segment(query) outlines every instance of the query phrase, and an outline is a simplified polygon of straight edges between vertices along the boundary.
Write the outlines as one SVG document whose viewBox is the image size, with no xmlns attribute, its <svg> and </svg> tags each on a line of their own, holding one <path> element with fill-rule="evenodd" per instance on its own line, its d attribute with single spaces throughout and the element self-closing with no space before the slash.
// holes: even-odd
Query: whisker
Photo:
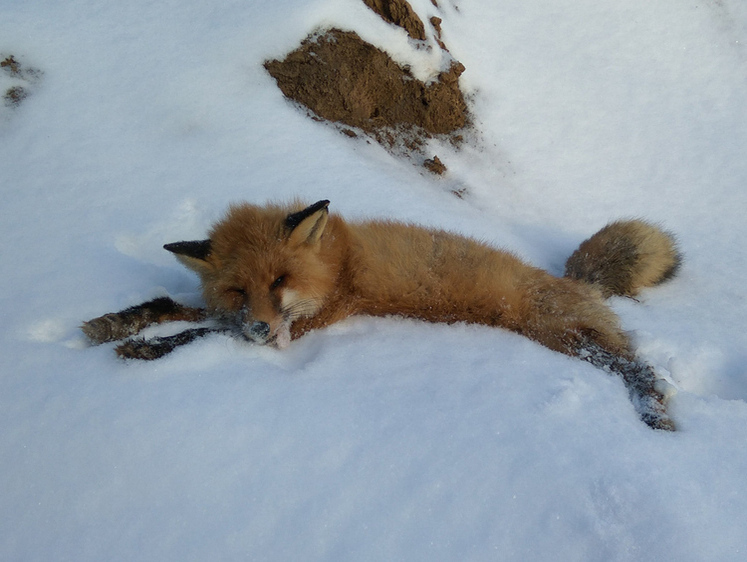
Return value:
<svg viewBox="0 0 747 562">
<path fill-rule="evenodd" d="M 292 320 L 302 316 L 307 316 L 312 315 L 319 309 L 319 299 L 312 297 L 304 299 L 292 303 L 287 306 L 282 308 L 280 312 L 285 320 Z"/>
</svg>

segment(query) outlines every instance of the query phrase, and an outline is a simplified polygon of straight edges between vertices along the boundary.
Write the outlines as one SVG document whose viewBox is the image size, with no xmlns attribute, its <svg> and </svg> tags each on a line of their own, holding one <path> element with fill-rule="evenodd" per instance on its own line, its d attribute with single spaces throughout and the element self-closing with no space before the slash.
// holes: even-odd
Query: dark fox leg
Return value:
<svg viewBox="0 0 747 562">
<path fill-rule="evenodd" d="M 85 335 L 95 344 L 99 344 L 124 339 L 138 333 L 149 325 L 175 321 L 203 321 L 207 316 L 206 311 L 202 309 L 187 307 L 177 303 L 168 297 L 161 297 L 116 313 L 110 313 L 83 323 L 81 328 Z"/>
<path fill-rule="evenodd" d="M 576 356 L 605 371 L 620 375 L 629 391 L 631 401 L 643 421 L 653 429 L 675 431 L 675 424 L 666 412 L 665 403 L 665 397 L 656 388 L 656 376 L 652 367 L 640 361 L 623 357 L 606 350 L 598 344 L 587 340 L 577 348 Z"/>
<path fill-rule="evenodd" d="M 179 346 L 187 344 L 198 338 L 212 333 L 225 332 L 227 328 L 220 328 L 202 327 L 200 328 L 192 328 L 171 336 L 161 337 L 156 337 L 146 340 L 141 338 L 127 341 L 117 346 L 115 350 L 118 356 L 124 359 L 133 359 L 152 360 L 157 359 L 169 353 Z"/>
</svg>

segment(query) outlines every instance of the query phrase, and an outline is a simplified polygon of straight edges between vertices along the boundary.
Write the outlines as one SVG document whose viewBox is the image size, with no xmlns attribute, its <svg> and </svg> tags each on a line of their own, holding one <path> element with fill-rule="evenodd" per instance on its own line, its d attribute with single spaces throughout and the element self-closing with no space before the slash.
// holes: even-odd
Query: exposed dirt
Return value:
<svg viewBox="0 0 747 562">
<path fill-rule="evenodd" d="M 426 159 L 422 165 L 429 171 L 437 175 L 443 175 L 447 171 L 447 167 L 442 163 L 438 156 L 435 156 L 431 159 Z"/>
<path fill-rule="evenodd" d="M 4 69 L 7 72 L 12 76 L 20 76 L 21 72 L 21 68 L 20 64 L 12 54 L 0 62 L 0 68 Z"/>
<path fill-rule="evenodd" d="M 425 82 L 416 78 L 408 67 L 399 65 L 384 51 L 364 41 L 354 32 L 332 28 L 319 31 L 304 39 L 298 48 L 287 54 L 283 60 L 268 60 L 263 64 L 285 96 L 310 109 L 313 118 L 334 123 L 342 133 L 350 137 L 369 136 L 397 155 L 410 157 L 434 174 L 443 175 L 447 167 L 436 157 L 428 159 L 425 155 L 426 140 L 434 136 L 448 136 L 448 140 L 457 147 L 463 140 L 462 132 L 469 124 L 467 105 L 459 86 L 459 78 L 466 68 L 460 63 L 452 59 L 442 38 L 441 19 L 434 16 L 429 19 L 430 27 L 427 31 L 422 20 L 406 0 L 362 0 L 386 22 L 402 27 L 413 40 L 412 49 L 441 49 L 446 70 Z M 436 0 L 430 0 L 437 9 Z"/>
<path fill-rule="evenodd" d="M 412 39 L 419 40 L 425 40 L 426 38 L 424 25 L 422 21 L 414 11 L 406 0 L 362 0 L 366 5 L 382 17 L 386 21 L 399 26 L 406 30 Z"/>
<path fill-rule="evenodd" d="M 444 51 L 448 51 L 448 49 L 443 41 L 441 36 L 442 32 L 441 26 L 442 20 L 436 16 L 432 16 L 429 20 L 434 30 L 435 34 L 435 39 L 438 44 Z"/>
<path fill-rule="evenodd" d="M 0 54 L 0 68 L 11 80 L 14 84 L 7 88 L 3 96 L 3 100 L 6 106 L 14 107 L 19 105 L 22 101 L 28 97 L 33 87 L 41 78 L 42 72 L 37 69 L 25 67 L 12 54 L 5 56 Z"/>
<path fill-rule="evenodd" d="M 465 67 L 454 61 L 449 69 L 427 84 L 415 78 L 407 68 L 401 67 L 384 52 L 365 42 L 354 32 L 332 29 L 309 37 L 283 60 L 265 61 L 265 67 L 276 80 L 281 91 L 288 97 L 308 107 L 320 118 L 358 128 L 370 133 L 386 128 L 417 127 L 429 134 L 448 134 L 463 128 L 467 123 L 467 107 L 457 81 Z"/>
<path fill-rule="evenodd" d="M 21 86 L 14 86 L 8 89 L 7 89 L 3 97 L 7 105 L 18 105 L 29 95 L 27 90 Z"/>
</svg>

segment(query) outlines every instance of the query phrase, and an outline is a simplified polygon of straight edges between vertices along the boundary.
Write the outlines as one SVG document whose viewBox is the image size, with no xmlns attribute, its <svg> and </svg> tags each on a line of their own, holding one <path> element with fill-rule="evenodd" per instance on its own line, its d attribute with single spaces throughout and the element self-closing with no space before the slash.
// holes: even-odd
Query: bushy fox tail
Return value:
<svg viewBox="0 0 747 562">
<path fill-rule="evenodd" d="M 613 295 L 628 296 L 635 296 L 644 288 L 659 284 L 673 277 L 677 272 L 681 263 L 681 256 L 673 236 L 654 225 L 640 220 L 628 220 L 611 223 L 582 243 L 566 262 L 565 277 L 586 282 L 596 286 L 603 292 L 605 298 Z"/>
</svg>

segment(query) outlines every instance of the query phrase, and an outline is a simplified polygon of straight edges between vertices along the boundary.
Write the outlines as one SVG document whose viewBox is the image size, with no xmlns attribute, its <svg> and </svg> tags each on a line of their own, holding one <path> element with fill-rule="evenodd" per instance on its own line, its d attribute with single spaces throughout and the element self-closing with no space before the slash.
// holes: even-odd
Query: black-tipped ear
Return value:
<svg viewBox="0 0 747 562">
<path fill-rule="evenodd" d="M 175 254 L 179 261 L 188 268 L 200 274 L 206 273 L 214 270 L 216 265 L 211 257 L 211 241 L 208 239 L 197 241 L 183 241 L 164 245 L 165 249 Z"/>
<path fill-rule="evenodd" d="M 205 261 L 211 253 L 211 239 L 206 240 L 194 241 L 183 241 L 164 245 L 164 249 L 165 249 L 177 255 Z"/>
<path fill-rule="evenodd" d="M 305 220 L 305 219 L 323 209 L 326 210 L 331 201 L 328 200 L 321 200 L 309 206 L 301 211 L 288 215 L 285 221 L 285 226 L 291 230 L 293 230 Z"/>
<path fill-rule="evenodd" d="M 291 231 L 288 240 L 290 245 L 295 247 L 305 244 L 314 246 L 318 244 L 326 226 L 329 214 L 327 208 L 329 204 L 329 200 L 323 200 L 314 204 L 299 212 L 291 214 L 286 218 L 285 224 Z"/>
</svg>

